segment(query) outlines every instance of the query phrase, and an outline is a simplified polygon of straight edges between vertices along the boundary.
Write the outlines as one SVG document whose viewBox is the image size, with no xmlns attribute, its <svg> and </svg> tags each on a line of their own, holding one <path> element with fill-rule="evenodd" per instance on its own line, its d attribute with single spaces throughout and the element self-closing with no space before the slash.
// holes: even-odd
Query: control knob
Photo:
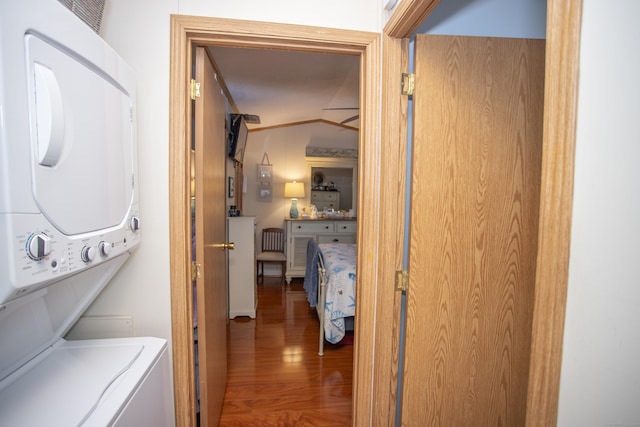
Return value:
<svg viewBox="0 0 640 427">
<path fill-rule="evenodd" d="M 139 217 L 136 216 L 132 216 L 130 220 L 130 227 L 133 232 L 137 232 L 140 228 L 140 221 Z"/>
<path fill-rule="evenodd" d="M 32 259 L 37 261 L 47 256 L 51 253 L 50 237 L 43 233 L 33 233 L 27 240 L 26 248 L 28 256 Z"/>
<path fill-rule="evenodd" d="M 110 243 L 101 240 L 98 246 L 100 254 L 104 257 L 107 257 L 110 253 L 112 246 Z"/>
<path fill-rule="evenodd" d="M 95 253 L 96 251 L 95 247 L 90 246 L 86 246 L 82 248 L 81 253 L 81 258 L 83 262 L 88 263 L 92 261 L 95 257 Z"/>
</svg>

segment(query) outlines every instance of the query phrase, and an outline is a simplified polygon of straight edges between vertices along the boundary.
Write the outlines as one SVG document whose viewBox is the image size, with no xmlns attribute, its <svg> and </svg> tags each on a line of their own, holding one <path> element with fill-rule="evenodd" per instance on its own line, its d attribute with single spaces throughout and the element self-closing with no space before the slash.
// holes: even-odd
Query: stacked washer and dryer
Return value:
<svg viewBox="0 0 640 427">
<path fill-rule="evenodd" d="M 138 199 L 135 94 L 136 85 L 132 70 L 99 36 L 56 0 L 1 0 L 0 12 L 0 426 L 170 426 L 175 424 L 167 342 L 163 339 L 142 337 L 72 341 L 62 338 L 131 255 L 141 241 Z"/>
</svg>

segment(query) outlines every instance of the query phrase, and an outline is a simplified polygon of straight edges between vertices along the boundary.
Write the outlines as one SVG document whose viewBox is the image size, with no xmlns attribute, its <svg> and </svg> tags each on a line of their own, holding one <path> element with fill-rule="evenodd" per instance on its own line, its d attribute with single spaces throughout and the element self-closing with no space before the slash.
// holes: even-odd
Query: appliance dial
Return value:
<svg viewBox="0 0 640 427">
<path fill-rule="evenodd" d="M 88 263 L 92 261 L 95 257 L 95 253 L 96 251 L 95 247 L 90 246 L 86 246 L 82 248 L 81 253 L 81 258 L 83 262 Z"/>
<path fill-rule="evenodd" d="M 27 239 L 26 248 L 28 256 L 32 259 L 37 261 L 47 256 L 51 253 L 51 239 L 46 234 L 42 233 L 34 233 Z"/>
<path fill-rule="evenodd" d="M 110 253 L 112 247 L 110 243 L 103 241 L 101 241 L 98 246 L 100 254 L 104 257 L 108 256 Z"/>
<path fill-rule="evenodd" d="M 133 232 L 137 232 L 140 228 L 140 220 L 137 216 L 133 216 L 130 220 L 130 227 Z"/>
</svg>

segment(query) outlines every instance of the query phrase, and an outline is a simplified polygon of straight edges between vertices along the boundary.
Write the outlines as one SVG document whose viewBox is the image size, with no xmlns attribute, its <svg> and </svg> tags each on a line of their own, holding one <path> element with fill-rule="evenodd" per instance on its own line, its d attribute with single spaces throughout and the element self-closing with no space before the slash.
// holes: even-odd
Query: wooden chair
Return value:
<svg viewBox="0 0 640 427">
<path fill-rule="evenodd" d="M 280 264 L 281 268 L 281 277 L 283 285 L 285 281 L 286 265 L 285 245 L 284 230 L 281 228 L 266 228 L 262 230 L 262 251 L 256 257 L 256 266 L 258 283 L 261 283 L 261 278 L 264 282 L 264 264 Z"/>
</svg>

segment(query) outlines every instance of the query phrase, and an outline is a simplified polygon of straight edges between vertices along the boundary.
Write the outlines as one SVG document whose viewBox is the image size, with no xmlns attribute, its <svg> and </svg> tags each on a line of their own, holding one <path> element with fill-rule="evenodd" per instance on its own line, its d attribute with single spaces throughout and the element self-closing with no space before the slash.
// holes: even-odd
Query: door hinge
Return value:
<svg viewBox="0 0 640 427">
<path fill-rule="evenodd" d="M 190 89 L 191 95 L 191 99 L 194 100 L 199 97 L 200 97 L 200 86 L 201 84 L 194 79 L 191 79 L 191 84 L 190 82 L 191 91 Z"/>
<path fill-rule="evenodd" d="M 192 262 L 191 267 L 191 275 L 192 281 L 201 278 L 201 264 L 194 262 Z"/>
<path fill-rule="evenodd" d="M 402 73 L 401 90 L 401 94 L 404 95 L 413 96 L 415 87 L 415 73 Z"/>
<path fill-rule="evenodd" d="M 395 290 L 398 291 L 406 291 L 408 290 L 409 278 L 409 274 L 407 270 L 398 270 L 396 271 L 395 282 Z"/>
</svg>

